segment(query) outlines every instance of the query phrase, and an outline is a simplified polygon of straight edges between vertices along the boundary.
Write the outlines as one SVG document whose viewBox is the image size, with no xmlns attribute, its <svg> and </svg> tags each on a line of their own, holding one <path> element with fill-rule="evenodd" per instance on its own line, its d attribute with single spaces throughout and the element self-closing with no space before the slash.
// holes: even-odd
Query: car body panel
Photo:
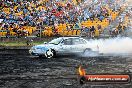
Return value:
<svg viewBox="0 0 132 88">
<path fill-rule="evenodd" d="M 44 55 L 48 49 L 53 49 L 56 53 L 57 54 L 71 54 L 80 53 L 84 52 L 85 49 L 90 48 L 91 48 L 90 45 L 87 40 L 79 37 L 60 37 L 56 39 L 55 39 L 50 42 L 46 44 L 37 45 L 32 47 L 29 51 L 30 54 L 33 55 L 39 56 L 40 55 Z M 97 50 L 96 48 L 95 50 Z"/>
</svg>

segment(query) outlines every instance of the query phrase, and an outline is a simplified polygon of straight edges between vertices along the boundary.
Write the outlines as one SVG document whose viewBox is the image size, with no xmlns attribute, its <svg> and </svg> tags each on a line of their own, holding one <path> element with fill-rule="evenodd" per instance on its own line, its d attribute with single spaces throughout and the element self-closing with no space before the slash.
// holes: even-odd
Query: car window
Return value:
<svg viewBox="0 0 132 88">
<path fill-rule="evenodd" d="M 72 45 L 72 40 L 70 39 L 65 39 L 65 41 L 64 39 L 62 43 L 65 45 Z"/>
<path fill-rule="evenodd" d="M 86 44 L 87 42 L 83 39 L 79 39 L 81 45 L 82 44 Z"/>
<path fill-rule="evenodd" d="M 85 44 L 87 42 L 85 40 L 77 38 L 73 39 L 73 45 L 80 44 Z"/>
<path fill-rule="evenodd" d="M 49 42 L 49 44 L 56 44 L 56 45 L 60 43 L 62 40 L 62 38 L 56 38 L 58 39 L 54 39 Z"/>
<path fill-rule="evenodd" d="M 78 39 L 73 39 L 73 45 L 80 44 L 80 40 L 77 38 Z"/>
</svg>

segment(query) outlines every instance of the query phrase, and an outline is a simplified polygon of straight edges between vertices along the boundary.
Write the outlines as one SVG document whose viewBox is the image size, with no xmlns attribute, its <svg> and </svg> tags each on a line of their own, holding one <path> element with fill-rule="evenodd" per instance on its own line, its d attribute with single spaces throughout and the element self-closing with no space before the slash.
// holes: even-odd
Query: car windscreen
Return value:
<svg viewBox="0 0 132 88">
<path fill-rule="evenodd" d="M 56 38 L 58 39 L 54 39 L 49 42 L 49 44 L 53 44 L 58 45 L 62 40 L 62 38 Z"/>
</svg>

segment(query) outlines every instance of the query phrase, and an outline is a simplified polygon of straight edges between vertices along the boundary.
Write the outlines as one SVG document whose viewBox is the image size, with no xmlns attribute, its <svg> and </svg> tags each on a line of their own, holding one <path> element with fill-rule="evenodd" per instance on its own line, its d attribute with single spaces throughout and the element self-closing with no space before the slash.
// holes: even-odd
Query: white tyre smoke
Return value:
<svg viewBox="0 0 132 88">
<path fill-rule="evenodd" d="M 132 54 L 132 38 L 127 37 L 123 37 L 123 38 L 118 37 L 116 38 L 106 39 L 92 40 L 89 41 L 89 44 L 92 49 L 93 46 L 97 46 L 97 44 L 99 48 L 99 52 L 105 54 Z"/>
</svg>

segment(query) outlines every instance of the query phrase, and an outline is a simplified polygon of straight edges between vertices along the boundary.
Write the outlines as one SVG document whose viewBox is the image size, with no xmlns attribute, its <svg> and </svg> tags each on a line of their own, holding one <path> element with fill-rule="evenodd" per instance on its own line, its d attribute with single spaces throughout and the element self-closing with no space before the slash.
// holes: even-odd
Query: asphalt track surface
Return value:
<svg viewBox="0 0 132 88">
<path fill-rule="evenodd" d="M 2 49 L 4 50 L 0 50 L 0 88 L 132 88 L 132 82 L 131 82 L 127 84 L 103 84 L 88 83 L 81 85 L 80 85 L 79 81 L 79 77 L 78 68 L 80 65 L 84 67 L 87 73 L 87 74 L 102 73 L 114 73 L 114 74 L 118 73 L 125 74 L 130 74 L 131 76 L 132 68 L 132 57 L 128 56 L 105 56 L 87 57 L 67 56 L 59 56 L 53 59 L 47 59 L 44 57 L 41 58 L 37 57 L 33 57 L 28 54 L 28 50 L 24 49 L 10 50 Z"/>
</svg>

